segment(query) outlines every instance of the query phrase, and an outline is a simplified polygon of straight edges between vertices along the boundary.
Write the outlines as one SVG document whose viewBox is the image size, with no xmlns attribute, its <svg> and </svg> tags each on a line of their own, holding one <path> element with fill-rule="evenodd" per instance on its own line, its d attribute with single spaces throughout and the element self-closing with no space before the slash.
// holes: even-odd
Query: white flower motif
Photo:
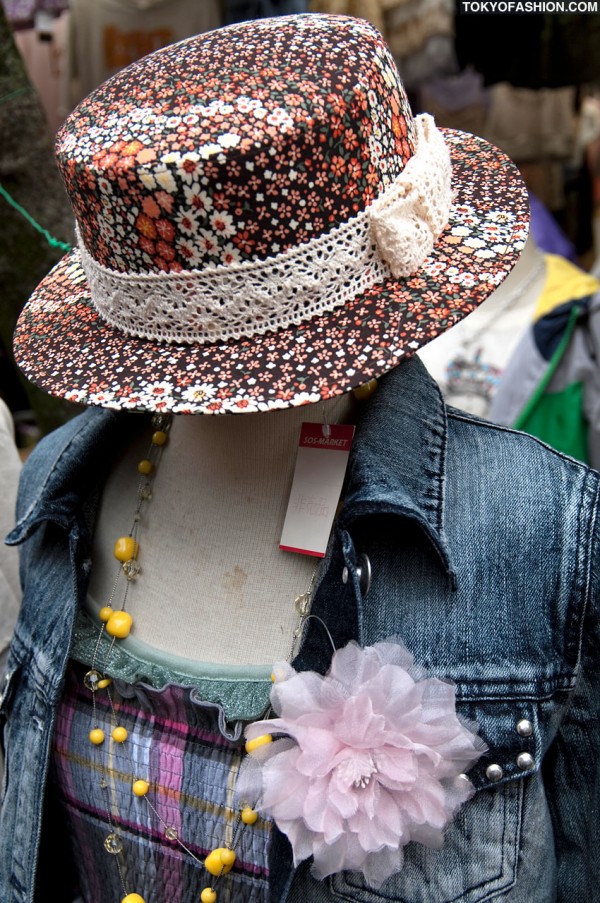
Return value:
<svg viewBox="0 0 600 903">
<path fill-rule="evenodd" d="M 245 113 L 249 112 L 254 109 L 261 106 L 260 101 L 256 99 L 244 96 L 240 96 L 236 101 L 236 105 L 239 111 Z"/>
<path fill-rule="evenodd" d="M 166 166 L 162 166 L 159 164 L 154 171 L 154 175 L 157 185 L 164 190 L 170 193 L 175 193 L 177 190 L 177 185 L 171 171 L 167 170 Z"/>
<path fill-rule="evenodd" d="M 176 213 L 175 220 L 179 230 L 186 235 L 195 235 L 198 230 L 198 223 L 196 211 L 190 208 L 186 208 L 180 207 Z"/>
<path fill-rule="evenodd" d="M 219 246 L 218 237 L 213 233 L 207 230 L 200 230 L 197 240 L 199 246 L 204 252 L 216 257 L 219 253 Z"/>
<path fill-rule="evenodd" d="M 189 403 L 198 404 L 203 402 L 211 398 L 215 395 L 215 391 L 214 387 L 204 383 L 200 383 L 187 387 L 181 394 L 182 401 Z"/>
<path fill-rule="evenodd" d="M 213 208 L 213 200 L 207 192 L 199 190 L 196 185 L 190 186 L 184 185 L 183 188 L 186 201 L 189 207 L 193 209 L 197 215 L 206 214 Z"/>
<path fill-rule="evenodd" d="M 64 397 L 68 401 L 74 403 L 82 403 L 86 400 L 87 396 L 87 392 L 84 390 L 78 390 L 74 389 L 67 392 Z"/>
<path fill-rule="evenodd" d="M 104 406 L 109 406 L 111 402 L 115 402 L 114 393 L 106 392 L 99 392 L 89 393 L 89 403 L 93 405 Z"/>
<path fill-rule="evenodd" d="M 140 388 L 140 396 L 151 399 L 163 399 L 172 395 L 173 388 L 171 384 L 163 381 L 164 382 L 151 382 L 143 384 Z"/>
<path fill-rule="evenodd" d="M 201 262 L 201 255 L 198 248 L 196 246 L 191 240 L 181 238 L 176 241 L 176 246 L 181 257 L 185 259 L 191 266 L 195 266 Z"/>
<path fill-rule="evenodd" d="M 231 265 L 240 261 L 240 251 L 231 243 L 227 243 L 221 250 L 220 258 L 222 263 L 226 265 Z"/>
<path fill-rule="evenodd" d="M 229 214 L 223 211 L 218 211 L 216 210 L 210 215 L 209 220 L 210 224 L 216 233 L 224 237 L 228 237 L 233 236 L 236 232 L 233 217 Z"/>
<path fill-rule="evenodd" d="M 195 181 L 197 182 L 202 171 L 202 166 L 199 155 L 195 153 L 189 152 L 181 156 L 177 169 L 178 174 L 183 181 L 188 185 L 192 185 Z"/>
<path fill-rule="evenodd" d="M 156 179 L 155 179 L 153 174 L 147 170 L 142 169 L 138 171 L 140 180 L 147 189 L 151 191 L 156 189 L 157 185 Z"/>
<path fill-rule="evenodd" d="M 207 159 L 217 153 L 221 153 L 222 149 L 220 145 L 216 143 L 207 143 L 209 144 L 201 145 L 198 149 L 199 154 L 202 159 Z"/>
<path fill-rule="evenodd" d="M 218 136 L 217 141 L 222 147 L 227 149 L 235 147 L 239 144 L 241 140 L 240 136 L 232 132 L 228 132 Z"/>
</svg>

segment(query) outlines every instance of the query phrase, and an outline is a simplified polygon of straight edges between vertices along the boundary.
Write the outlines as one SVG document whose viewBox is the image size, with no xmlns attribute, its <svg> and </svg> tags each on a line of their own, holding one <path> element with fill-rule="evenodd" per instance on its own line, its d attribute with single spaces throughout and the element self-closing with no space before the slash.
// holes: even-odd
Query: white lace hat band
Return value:
<svg viewBox="0 0 600 903">
<path fill-rule="evenodd" d="M 451 175 L 450 154 L 443 137 L 429 114 L 416 117 L 417 139 L 416 152 L 390 186 L 363 212 L 319 236 L 267 259 L 172 272 L 127 273 L 112 270 L 94 260 L 78 232 L 78 244 L 93 303 L 106 322 L 129 335 L 147 339 L 178 343 L 203 344 L 251 337 L 306 322 L 313 317 L 331 311 L 392 275 L 399 278 L 416 272 L 433 249 L 434 243 L 448 222 L 451 203 Z"/>
</svg>

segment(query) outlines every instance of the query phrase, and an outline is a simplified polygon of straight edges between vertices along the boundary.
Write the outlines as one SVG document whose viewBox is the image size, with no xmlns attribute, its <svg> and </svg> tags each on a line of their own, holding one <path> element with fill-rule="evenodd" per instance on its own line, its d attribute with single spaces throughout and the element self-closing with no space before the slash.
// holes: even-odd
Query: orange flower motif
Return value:
<svg viewBox="0 0 600 903">
<path fill-rule="evenodd" d="M 143 211 L 148 217 L 155 218 L 159 217 L 161 212 L 159 207 L 155 200 L 151 197 L 147 197 L 143 199 L 142 207 Z"/>
<path fill-rule="evenodd" d="M 123 145 L 123 154 L 126 156 L 135 156 L 139 151 L 143 150 L 144 146 L 139 140 L 135 139 Z"/>
<path fill-rule="evenodd" d="M 143 213 L 138 216 L 136 223 L 136 228 L 145 238 L 152 239 L 156 237 L 156 230 L 154 222 L 149 216 Z"/>
</svg>

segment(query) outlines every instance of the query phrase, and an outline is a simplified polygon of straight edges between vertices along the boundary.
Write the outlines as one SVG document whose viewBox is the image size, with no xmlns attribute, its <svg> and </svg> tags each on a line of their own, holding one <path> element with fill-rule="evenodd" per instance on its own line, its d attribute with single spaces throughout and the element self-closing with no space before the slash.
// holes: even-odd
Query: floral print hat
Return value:
<svg viewBox="0 0 600 903">
<path fill-rule="evenodd" d="M 71 113 L 56 137 L 57 158 L 75 214 L 77 245 L 42 281 L 22 311 L 15 334 L 15 358 L 27 377 L 45 390 L 75 402 L 121 409 L 199 413 L 268 410 L 314 402 L 343 393 L 386 371 L 474 309 L 507 276 L 525 244 L 528 219 L 527 195 L 516 168 L 503 153 L 471 134 L 437 129 L 430 115 L 413 117 L 394 60 L 378 32 L 364 21 L 348 17 L 308 14 L 245 22 L 196 36 L 155 52 L 108 79 Z"/>
</svg>

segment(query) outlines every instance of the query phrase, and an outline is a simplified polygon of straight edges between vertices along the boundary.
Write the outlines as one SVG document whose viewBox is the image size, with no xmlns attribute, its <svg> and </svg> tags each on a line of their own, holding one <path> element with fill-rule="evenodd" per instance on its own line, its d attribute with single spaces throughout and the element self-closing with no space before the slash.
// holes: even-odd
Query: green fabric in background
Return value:
<svg viewBox="0 0 600 903">
<path fill-rule="evenodd" d="M 569 382 L 563 389 L 551 391 L 551 382 L 568 349 L 580 316 L 580 307 L 575 303 L 571 309 L 562 337 L 548 364 L 543 376 L 528 402 L 514 423 L 514 427 L 535 436 L 558 450 L 571 456 L 585 463 L 589 463 L 588 444 L 588 423 L 584 413 L 584 385 L 582 381 Z"/>
<path fill-rule="evenodd" d="M 584 386 L 582 382 L 571 384 L 561 391 L 542 393 L 534 406 L 530 407 L 525 416 L 521 415 L 515 427 L 543 440 L 554 448 L 588 464 L 588 438 L 589 426 L 583 412 L 584 394 Z"/>
</svg>

